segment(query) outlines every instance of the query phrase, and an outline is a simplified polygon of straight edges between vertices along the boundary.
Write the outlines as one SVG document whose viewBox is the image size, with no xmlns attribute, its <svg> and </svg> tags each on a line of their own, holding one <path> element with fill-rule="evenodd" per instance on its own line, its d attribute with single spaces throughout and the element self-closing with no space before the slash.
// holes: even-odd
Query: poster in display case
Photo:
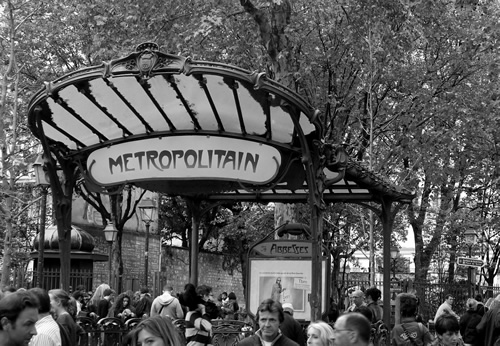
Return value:
<svg viewBox="0 0 500 346">
<path fill-rule="evenodd" d="M 249 303 L 248 310 L 255 315 L 256 309 L 263 300 L 270 298 L 281 303 L 291 303 L 294 308 L 294 318 L 302 320 L 310 320 L 310 304 L 309 299 L 311 291 L 311 259 L 279 259 L 275 258 L 263 259 L 254 259 L 249 260 L 249 270 L 248 299 Z M 322 264 L 322 306 L 327 306 L 327 278 L 326 280 L 327 268 L 325 259 Z"/>
</svg>

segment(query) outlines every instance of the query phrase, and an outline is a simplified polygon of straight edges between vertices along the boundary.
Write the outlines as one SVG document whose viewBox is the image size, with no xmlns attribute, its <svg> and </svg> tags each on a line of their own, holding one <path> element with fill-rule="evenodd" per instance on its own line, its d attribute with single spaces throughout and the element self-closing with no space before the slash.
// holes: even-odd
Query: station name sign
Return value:
<svg viewBox="0 0 500 346">
<path fill-rule="evenodd" d="M 257 245 L 253 250 L 257 252 L 259 255 L 269 257 L 312 257 L 312 243 L 308 242 L 298 241 L 278 241 L 272 242 L 265 242 Z"/>
<path fill-rule="evenodd" d="M 87 160 L 87 168 L 90 175 L 96 182 L 105 186 L 120 183 L 144 180 L 160 180 L 164 179 L 181 180 L 197 179 L 202 180 L 229 180 L 261 184 L 269 183 L 277 174 L 281 163 L 281 154 L 276 148 L 261 143 L 240 139 L 214 136 L 188 135 L 144 139 L 114 145 L 96 150 L 90 154 Z"/>
</svg>

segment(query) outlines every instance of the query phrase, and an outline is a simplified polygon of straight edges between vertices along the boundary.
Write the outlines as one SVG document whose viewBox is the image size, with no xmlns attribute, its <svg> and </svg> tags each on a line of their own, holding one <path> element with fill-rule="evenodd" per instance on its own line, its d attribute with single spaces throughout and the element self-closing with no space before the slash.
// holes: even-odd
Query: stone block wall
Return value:
<svg viewBox="0 0 500 346">
<path fill-rule="evenodd" d="M 185 286 L 189 281 L 189 249 L 180 247 L 163 247 L 161 254 L 159 236 L 152 234 L 149 239 L 148 285 L 155 295 L 161 294 L 162 287 L 167 284 L 173 287 L 176 293 L 182 292 Z M 244 306 L 244 292 L 241 272 L 235 271 L 231 274 L 222 269 L 223 255 L 199 252 L 199 284 L 205 284 L 213 288 L 214 298 L 224 291 L 236 293 L 239 305 Z M 122 256 L 124 264 L 123 290 L 137 290 L 143 285 L 144 273 L 144 258 L 145 238 L 143 233 L 125 231 L 122 242 Z M 102 283 L 108 283 L 109 262 L 94 262 L 94 277 L 92 290 Z M 97 243 L 93 252 L 109 254 L 109 245 L 105 240 L 101 230 L 91 232 Z M 159 264 L 161 260 L 161 271 Z"/>
<path fill-rule="evenodd" d="M 143 285 L 144 278 L 145 258 L 145 237 L 144 233 L 125 230 L 123 235 L 122 244 L 122 257 L 124 265 L 124 274 L 123 278 L 124 284 L 124 290 L 130 289 L 137 290 Z M 148 265 L 148 286 L 151 286 L 154 278 L 154 272 L 159 271 L 159 264 L 160 256 L 159 252 L 160 244 L 159 237 L 152 233 L 149 238 Z M 94 262 L 94 277 L 92 290 L 102 283 L 108 283 L 109 269 L 109 262 Z M 96 244 L 93 252 L 98 253 L 109 254 L 109 246 L 104 237 L 101 229 L 93 230 L 88 227 L 84 228 L 94 237 Z"/>
<path fill-rule="evenodd" d="M 214 298 L 217 298 L 220 293 L 224 292 L 234 292 L 240 305 L 244 305 L 244 291 L 242 281 L 242 274 L 236 270 L 231 274 L 222 269 L 223 255 L 201 252 L 200 251 L 198 260 L 199 264 L 199 276 L 198 283 L 207 285 L 213 287 Z M 164 247 L 162 255 L 162 276 L 166 277 L 161 281 L 172 286 L 177 293 L 182 292 L 185 284 L 189 282 L 189 251 L 187 248 L 175 247 Z"/>
</svg>

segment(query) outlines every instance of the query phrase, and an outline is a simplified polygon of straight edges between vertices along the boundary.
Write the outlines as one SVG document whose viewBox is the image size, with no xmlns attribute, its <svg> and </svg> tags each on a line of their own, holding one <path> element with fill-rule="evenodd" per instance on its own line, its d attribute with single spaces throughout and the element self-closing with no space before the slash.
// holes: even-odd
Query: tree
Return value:
<svg viewBox="0 0 500 346">
<path fill-rule="evenodd" d="M 97 211 L 101 214 L 103 220 L 107 223 L 112 222 L 117 231 L 116 240 L 112 245 L 112 263 L 115 263 L 114 270 L 114 277 L 118 279 L 114 282 L 108 283 L 117 290 L 122 291 L 123 284 L 122 279 L 124 271 L 122 252 L 123 233 L 126 222 L 132 218 L 136 213 L 137 207 L 146 192 L 145 190 L 138 190 L 132 186 L 126 186 L 99 192 L 90 188 L 82 180 L 76 187 L 77 193 Z M 105 203 L 103 199 L 103 193 L 107 196 L 109 203 Z"/>
<path fill-rule="evenodd" d="M 250 70 L 260 70 L 299 93 L 321 110 L 326 141 L 344 146 L 352 158 L 360 162 L 372 161 L 373 170 L 401 185 L 412 187 L 418 196 L 407 211 L 402 228 L 409 224 L 415 233 L 417 277 L 424 280 L 438 244 L 446 240 L 453 251 L 461 251 L 457 246 L 467 225 L 480 225 L 484 239 L 488 239 L 490 269 L 484 271 L 490 281 L 498 267 L 494 259 L 499 237 L 493 231 L 496 227 L 498 165 L 497 154 L 498 142 L 496 109 L 498 105 L 498 10 L 494 2 L 485 1 L 475 6 L 460 6 L 444 0 L 416 2 L 379 0 L 355 1 L 281 1 L 275 0 L 169 1 L 167 13 L 164 2 L 149 0 L 144 3 L 112 0 L 87 3 L 57 0 L 50 3 L 11 1 L 7 4 L 23 25 L 3 26 L 3 30 L 16 27 L 16 40 L 3 40 L 10 35 L 2 35 L 3 42 L 17 42 L 16 56 L 22 93 L 16 96 L 26 102 L 31 91 L 40 87 L 43 81 L 52 80 L 68 72 L 127 54 L 140 42 L 156 40 L 163 50 L 201 59 L 230 63 Z M 66 203 L 70 197 L 69 186 L 63 195 Z M 335 216 L 326 215 L 326 219 L 339 222 Z M 16 99 L 7 97 L 13 106 Z M 364 218 L 348 220 L 357 223 Z M 455 271 L 451 265 L 449 277 Z"/>
<path fill-rule="evenodd" d="M 22 71 L 24 67 L 19 61 L 20 49 L 21 29 L 31 17 L 36 7 L 26 3 L 16 3 L 8 0 L 4 5 L 4 12 L 0 37 L 4 63 L 0 69 L 2 74 L 0 102 L 0 229 L 3 234 L 3 256 L 2 275 L 0 283 L 0 287 L 6 286 L 10 281 L 13 263 L 14 249 L 18 247 L 15 241 L 22 230 L 17 224 L 25 211 L 24 207 L 28 204 L 29 196 L 23 188 L 19 188 L 18 180 L 27 174 L 28 163 L 33 160 L 31 149 L 33 142 L 27 132 L 25 119 L 20 116 L 21 94 L 25 87 Z"/>
</svg>

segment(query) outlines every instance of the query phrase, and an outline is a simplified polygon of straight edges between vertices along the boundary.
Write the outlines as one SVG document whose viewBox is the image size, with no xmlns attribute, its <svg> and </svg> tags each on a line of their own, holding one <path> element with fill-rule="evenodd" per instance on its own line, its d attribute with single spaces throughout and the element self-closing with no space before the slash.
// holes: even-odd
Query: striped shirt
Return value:
<svg viewBox="0 0 500 346">
<path fill-rule="evenodd" d="M 203 315 L 197 310 L 193 311 L 190 311 L 187 313 L 185 318 L 186 322 L 186 326 L 185 333 L 187 342 L 187 346 L 194 346 L 211 345 L 211 335 L 212 325 L 209 318 L 207 314 Z"/>
<path fill-rule="evenodd" d="M 51 315 L 47 315 L 36 322 L 35 326 L 37 333 L 30 341 L 29 346 L 61 346 L 61 340 L 59 327 Z"/>
</svg>

